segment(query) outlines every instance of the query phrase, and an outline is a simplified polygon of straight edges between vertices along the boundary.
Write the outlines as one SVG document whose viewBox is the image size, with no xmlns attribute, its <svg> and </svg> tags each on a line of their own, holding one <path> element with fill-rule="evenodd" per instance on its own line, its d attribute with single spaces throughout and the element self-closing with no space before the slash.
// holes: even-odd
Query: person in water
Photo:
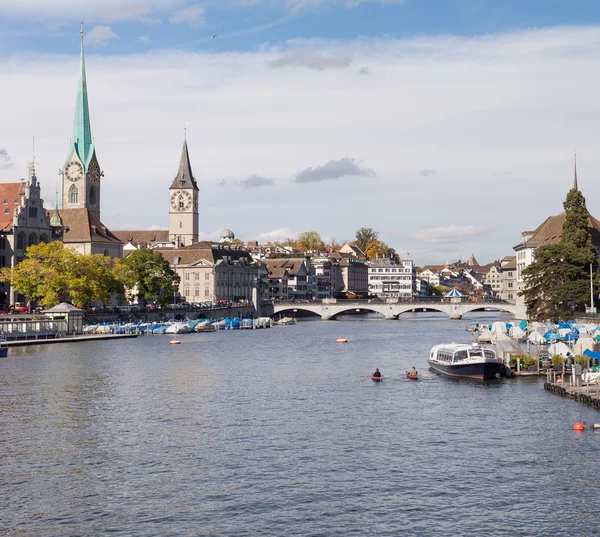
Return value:
<svg viewBox="0 0 600 537">
<path fill-rule="evenodd" d="M 374 373 L 373 372 L 373 377 L 379 378 L 381 377 L 381 373 L 377 367 Z"/>
<path fill-rule="evenodd" d="M 408 373 L 412 376 L 416 376 L 418 375 L 418 371 L 416 370 L 415 366 L 412 366 L 412 368 L 410 372 Z"/>
</svg>

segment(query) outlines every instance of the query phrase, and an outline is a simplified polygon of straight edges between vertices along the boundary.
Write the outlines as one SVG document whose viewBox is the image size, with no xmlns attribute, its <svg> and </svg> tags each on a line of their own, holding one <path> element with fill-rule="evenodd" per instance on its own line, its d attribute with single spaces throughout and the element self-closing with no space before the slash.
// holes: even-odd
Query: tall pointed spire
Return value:
<svg viewBox="0 0 600 537">
<path fill-rule="evenodd" d="M 84 45 L 83 41 L 84 37 L 83 26 L 83 21 L 80 32 L 81 39 L 80 60 L 80 70 L 78 84 L 72 139 L 72 143 L 78 155 L 86 170 L 93 153 L 93 141 L 91 133 L 91 128 L 89 112 L 85 66 L 84 53 Z"/>
<path fill-rule="evenodd" d="M 190 188 L 197 190 L 198 188 L 197 184 L 192 172 L 186 137 L 184 140 L 178 171 L 171 185 L 171 189 Z"/>
<path fill-rule="evenodd" d="M 577 170 L 576 165 L 576 154 L 575 152 L 574 159 L 574 184 L 573 188 L 576 190 L 578 190 Z"/>
</svg>

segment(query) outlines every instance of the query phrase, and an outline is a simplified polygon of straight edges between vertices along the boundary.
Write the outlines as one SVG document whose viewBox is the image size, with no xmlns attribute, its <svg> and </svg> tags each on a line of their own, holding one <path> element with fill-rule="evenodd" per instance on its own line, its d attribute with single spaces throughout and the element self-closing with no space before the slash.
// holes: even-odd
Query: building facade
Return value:
<svg viewBox="0 0 600 537">
<path fill-rule="evenodd" d="M 405 260 L 398 263 L 393 262 L 393 260 L 383 259 L 373 261 L 368 263 L 368 291 L 370 295 L 374 295 L 382 299 L 395 298 L 403 300 L 411 300 L 416 290 L 416 281 L 413 261 Z"/>
<path fill-rule="evenodd" d="M 516 256 L 507 256 L 501 260 L 500 275 L 500 286 L 499 297 L 503 300 L 510 303 L 516 303 L 517 283 Z"/>
<path fill-rule="evenodd" d="M 13 268 L 24 259 L 26 247 L 61 239 L 61 227 L 52 228 L 52 216 L 44 207 L 44 202 L 40 195 L 40 188 L 33 163 L 30 167 L 28 182 L 0 183 L 0 268 Z M 0 307 L 7 307 L 18 302 L 25 302 L 26 298 L 18 295 L 11 286 L 9 282 L 1 282 L 0 287 Z"/>
</svg>

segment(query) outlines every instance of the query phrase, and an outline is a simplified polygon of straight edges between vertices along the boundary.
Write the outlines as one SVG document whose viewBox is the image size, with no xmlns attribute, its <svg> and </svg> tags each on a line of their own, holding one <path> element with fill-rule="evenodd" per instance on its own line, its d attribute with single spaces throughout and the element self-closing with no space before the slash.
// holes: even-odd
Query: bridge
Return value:
<svg viewBox="0 0 600 537">
<path fill-rule="evenodd" d="M 430 300 L 408 301 L 400 301 L 393 303 L 374 300 L 344 300 L 338 301 L 327 300 L 323 301 L 290 301 L 274 303 L 272 307 L 274 311 L 267 314 L 273 315 L 286 313 L 293 314 L 299 311 L 310 312 L 320 316 L 322 320 L 332 320 L 345 313 L 379 313 L 389 320 L 394 320 L 404 313 L 412 312 L 435 311 L 445 313 L 453 320 L 460 320 L 464 314 L 476 311 L 483 311 L 491 309 L 512 314 L 524 318 L 519 308 L 515 305 L 500 301 L 473 302 L 469 301 L 454 301 L 446 302 Z"/>
</svg>

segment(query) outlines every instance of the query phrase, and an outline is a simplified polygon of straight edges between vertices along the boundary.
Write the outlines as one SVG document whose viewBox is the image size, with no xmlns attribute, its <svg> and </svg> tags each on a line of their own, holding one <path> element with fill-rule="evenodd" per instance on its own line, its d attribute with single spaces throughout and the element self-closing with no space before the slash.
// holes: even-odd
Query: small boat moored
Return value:
<svg viewBox="0 0 600 537">
<path fill-rule="evenodd" d="M 498 359 L 494 350 L 481 347 L 477 344 L 461 344 L 451 343 L 434 346 L 430 352 L 429 363 L 430 369 L 439 374 L 454 378 L 466 378 L 480 380 L 490 380 L 499 378 L 507 373 L 505 367 Z"/>
<path fill-rule="evenodd" d="M 347 343 L 348 341 L 343 335 L 336 340 L 336 343 Z"/>
</svg>

